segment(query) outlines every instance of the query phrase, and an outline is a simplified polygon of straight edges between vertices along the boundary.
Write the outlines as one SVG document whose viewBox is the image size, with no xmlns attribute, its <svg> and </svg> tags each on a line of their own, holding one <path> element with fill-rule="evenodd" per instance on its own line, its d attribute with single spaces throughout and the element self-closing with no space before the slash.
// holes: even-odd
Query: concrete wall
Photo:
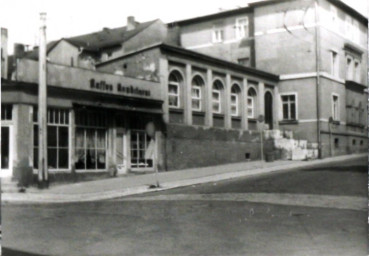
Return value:
<svg viewBox="0 0 369 256">
<path fill-rule="evenodd" d="M 3 28 L 1 28 L 1 78 L 7 78 L 8 68 L 8 33 L 7 29 Z"/>
<path fill-rule="evenodd" d="M 235 62 L 240 58 L 250 58 L 250 63 L 253 64 L 254 53 L 253 52 L 253 15 L 250 11 L 243 14 L 239 14 L 231 15 L 227 17 L 210 19 L 209 20 L 181 26 L 180 31 L 180 42 L 181 46 L 198 52 L 230 61 Z M 237 18 L 249 17 L 249 28 L 247 32 L 248 36 L 239 40 L 236 36 L 236 32 L 235 27 Z M 224 35 L 223 42 L 218 43 L 214 43 L 212 39 L 214 28 L 222 28 Z"/>
<path fill-rule="evenodd" d="M 182 125 L 167 124 L 167 130 L 166 143 L 167 169 L 170 170 L 207 166 L 246 161 L 245 154 L 250 153 L 251 160 L 255 160 L 260 158 L 260 135 L 256 132 L 246 131 L 242 132 L 238 131 L 227 131 L 223 129 L 214 128 L 193 127 Z"/>
</svg>

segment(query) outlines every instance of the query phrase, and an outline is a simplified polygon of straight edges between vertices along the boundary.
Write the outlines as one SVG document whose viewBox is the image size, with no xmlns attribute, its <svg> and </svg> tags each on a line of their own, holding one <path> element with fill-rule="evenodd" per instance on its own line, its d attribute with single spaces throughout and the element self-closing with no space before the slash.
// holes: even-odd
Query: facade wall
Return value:
<svg viewBox="0 0 369 256">
<path fill-rule="evenodd" d="M 314 27 L 312 27 L 314 22 L 314 9 L 313 1 L 285 1 L 255 8 L 255 42 L 256 68 L 279 74 L 292 74 L 314 72 L 316 68 L 315 61 Z"/>
<path fill-rule="evenodd" d="M 78 48 L 63 40 L 56 45 L 54 49 L 53 49 L 49 52 L 48 57 L 51 63 L 54 63 L 66 66 L 74 66 L 79 67 L 78 63 L 79 53 Z"/>
<path fill-rule="evenodd" d="M 200 53 L 223 59 L 229 61 L 237 63 L 239 59 L 249 59 L 249 62 L 244 65 L 253 66 L 254 59 L 253 34 L 253 14 L 249 10 L 242 14 L 234 14 L 227 17 L 209 19 L 206 21 L 200 21 L 195 23 L 184 25 L 180 27 L 180 45 L 185 48 L 200 52 Z M 242 18 L 248 18 L 248 27 L 246 32 L 247 36 L 242 38 L 237 37 L 236 28 L 237 24 L 236 20 Z M 214 42 L 213 35 L 215 29 L 221 29 L 223 32 L 223 40 L 220 42 Z"/>
<path fill-rule="evenodd" d="M 7 78 L 8 68 L 8 33 L 7 29 L 3 28 L 1 28 L 1 78 Z"/>
<path fill-rule="evenodd" d="M 215 128 L 192 127 L 180 125 L 170 124 L 167 128 L 166 153 L 167 157 L 167 166 L 168 170 L 174 170 L 215 165 L 237 162 L 247 161 L 246 154 L 249 154 L 249 160 L 253 160 L 260 159 L 260 137 L 258 132 L 245 131 L 241 133 L 237 131 L 227 131 L 223 129 Z"/>
</svg>

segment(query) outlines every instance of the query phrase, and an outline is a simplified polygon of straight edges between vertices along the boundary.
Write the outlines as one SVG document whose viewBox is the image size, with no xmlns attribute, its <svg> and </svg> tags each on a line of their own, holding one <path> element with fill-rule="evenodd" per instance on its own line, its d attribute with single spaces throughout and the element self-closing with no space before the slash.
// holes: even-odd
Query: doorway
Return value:
<svg viewBox="0 0 369 256">
<path fill-rule="evenodd" d="M 116 160 L 117 170 L 118 174 L 122 174 L 127 173 L 127 150 L 126 133 L 124 129 L 117 131 L 116 142 L 116 151 L 115 149 L 116 155 Z"/>
<path fill-rule="evenodd" d="M 11 141 L 12 135 L 12 127 L 10 126 L 2 126 L 1 129 L 1 177 L 10 177 L 12 172 L 12 145 Z"/>
<path fill-rule="evenodd" d="M 269 128 L 267 129 L 272 130 L 273 128 L 273 97 L 271 93 L 270 92 L 266 92 L 264 97 L 265 111 L 265 124 L 267 124 Z"/>
</svg>

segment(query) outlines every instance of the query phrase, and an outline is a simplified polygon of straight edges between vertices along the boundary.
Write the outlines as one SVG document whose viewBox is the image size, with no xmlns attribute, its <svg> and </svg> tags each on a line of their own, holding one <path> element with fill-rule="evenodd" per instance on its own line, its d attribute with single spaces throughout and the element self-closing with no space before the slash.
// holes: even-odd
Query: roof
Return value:
<svg viewBox="0 0 369 256">
<path fill-rule="evenodd" d="M 164 51 L 176 54 L 185 55 L 185 56 L 194 58 L 198 61 L 202 60 L 208 62 L 225 67 L 226 68 L 230 68 L 238 71 L 257 76 L 262 77 L 274 81 L 279 81 L 279 75 L 274 74 L 257 69 L 250 67 L 246 67 L 242 65 L 221 59 L 213 57 L 194 51 L 186 49 L 181 47 L 170 45 L 163 43 L 159 43 L 141 49 L 139 50 L 107 61 L 96 64 L 96 67 L 103 66 L 116 61 L 136 54 L 141 52 L 155 48 L 159 48 Z"/>
<path fill-rule="evenodd" d="M 357 18 L 360 21 L 366 24 L 368 23 L 368 21 L 367 17 L 366 17 L 356 10 L 340 0 L 327 0 L 327 1 L 340 8 Z M 291 0 L 260 0 L 262 1 L 257 1 L 249 4 L 250 7 L 256 7 L 268 5 L 275 3 L 279 3 L 283 1 L 293 1 Z"/>
<path fill-rule="evenodd" d="M 178 25 L 187 25 L 200 22 L 209 20 L 210 19 L 214 19 L 226 17 L 230 15 L 234 15 L 243 13 L 253 10 L 248 6 L 244 7 L 241 7 L 241 8 L 224 11 L 207 15 L 178 21 L 176 21 L 166 24 L 170 27 L 172 27 Z"/>
<path fill-rule="evenodd" d="M 229 10 L 198 17 L 177 21 L 172 22 L 167 24 L 170 28 L 171 27 L 178 25 L 182 26 L 205 21 L 212 19 L 221 18 L 226 17 L 230 15 L 234 15 L 247 12 L 252 11 L 254 7 L 256 7 L 273 4 L 274 3 L 279 3 L 285 1 L 293 1 L 291 0 L 260 0 L 249 3 L 248 2 L 248 6 L 236 9 Z M 368 23 L 368 19 L 360 13 L 340 0 L 326 0 L 328 1 L 349 13 L 357 18 L 362 22 L 366 24 Z"/>
<path fill-rule="evenodd" d="M 49 53 L 59 42 L 64 40 L 77 47 L 80 47 L 88 51 L 97 52 L 105 48 L 107 48 L 121 45 L 124 42 L 128 40 L 136 35 L 157 21 L 157 18 L 156 20 L 140 23 L 136 22 L 137 25 L 135 29 L 129 30 L 127 32 L 127 26 L 112 29 L 108 28 L 104 28 L 100 31 L 95 32 L 78 36 L 67 38 L 63 38 L 56 41 L 52 41 L 47 44 L 47 52 Z M 38 59 L 38 47 L 32 51 L 26 53 L 25 58 L 28 58 L 36 60 Z"/>
</svg>

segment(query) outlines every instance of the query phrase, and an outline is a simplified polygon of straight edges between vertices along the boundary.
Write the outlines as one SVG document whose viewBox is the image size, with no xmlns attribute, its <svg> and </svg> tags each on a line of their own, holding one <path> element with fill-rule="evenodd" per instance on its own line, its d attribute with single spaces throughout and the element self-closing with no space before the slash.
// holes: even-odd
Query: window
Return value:
<svg viewBox="0 0 369 256">
<path fill-rule="evenodd" d="M 174 108 L 179 108 L 180 106 L 180 83 L 182 82 L 182 78 L 179 73 L 180 72 L 174 71 L 170 74 L 169 79 L 168 93 L 169 101 L 169 107 Z"/>
<path fill-rule="evenodd" d="M 238 64 L 245 66 L 250 66 L 250 58 L 239 58 L 238 60 Z"/>
<path fill-rule="evenodd" d="M 52 108 L 47 110 L 47 149 L 48 167 L 51 169 L 68 169 L 69 165 L 69 110 L 63 109 L 56 109 Z M 38 146 L 39 140 L 38 133 L 39 135 L 37 120 L 37 109 L 35 108 L 33 112 L 34 116 L 33 117 L 34 122 L 36 122 L 34 125 L 34 167 L 38 169 Z"/>
<path fill-rule="evenodd" d="M 199 111 L 203 110 L 202 109 L 202 89 L 204 85 L 204 83 L 203 79 L 199 76 L 198 75 L 193 78 L 192 83 L 191 95 L 192 99 L 192 110 Z"/>
<path fill-rule="evenodd" d="M 74 59 L 75 58 L 71 57 L 71 67 L 75 66 L 74 65 Z"/>
<path fill-rule="evenodd" d="M 244 18 L 240 18 L 236 20 L 236 26 L 235 24 L 236 33 L 236 37 L 237 39 L 241 39 L 247 36 L 248 30 L 248 18 L 246 17 Z"/>
<path fill-rule="evenodd" d="M 345 34 L 348 39 L 352 39 L 353 31 L 352 18 L 350 16 L 346 16 L 345 23 Z"/>
<path fill-rule="evenodd" d="M 214 29 L 213 32 L 213 42 L 216 43 L 222 42 L 224 38 L 223 39 L 224 34 L 223 36 L 223 30 L 221 29 Z"/>
<path fill-rule="evenodd" d="M 352 61 L 351 57 L 347 57 L 346 62 L 346 79 L 348 80 L 352 80 L 353 78 L 353 68 Z"/>
<path fill-rule="evenodd" d="M 255 118 L 255 111 L 256 95 L 257 95 L 256 92 L 254 88 L 250 88 L 248 91 L 247 104 L 247 114 L 248 118 Z"/>
<path fill-rule="evenodd" d="M 354 67 L 354 71 L 355 81 L 360 83 L 361 79 L 360 78 L 360 65 L 359 61 L 355 61 Z"/>
<path fill-rule="evenodd" d="M 353 145 L 355 146 L 356 145 L 356 141 L 357 140 L 353 139 L 352 144 Z"/>
<path fill-rule="evenodd" d="M 131 168 L 134 169 L 139 169 L 152 168 L 154 165 L 155 143 L 154 139 L 149 137 L 146 132 L 145 129 L 147 123 L 154 120 L 152 118 L 148 118 L 133 116 L 130 119 L 131 132 L 130 136 Z"/>
<path fill-rule="evenodd" d="M 78 110 L 76 113 L 75 152 L 75 165 L 76 169 L 85 170 L 89 170 L 106 169 L 106 153 L 107 149 L 106 140 L 106 129 L 107 123 L 106 114 L 102 112 L 91 111 L 83 110 Z"/>
<path fill-rule="evenodd" d="M 12 108 L 13 106 L 9 104 L 1 104 L 1 120 L 12 120 Z"/>
<path fill-rule="evenodd" d="M 331 74 L 336 77 L 338 77 L 339 73 L 339 68 L 338 64 L 339 66 L 338 56 L 337 52 L 333 51 L 331 51 Z"/>
<path fill-rule="evenodd" d="M 332 116 L 333 120 L 339 120 L 339 96 L 337 95 L 332 95 Z"/>
<path fill-rule="evenodd" d="M 297 119 L 296 102 L 296 94 L 288 94 L 290 95 L 284 94 L 286 95 L 281 95 L 282 100 L 283 112 L 283 120 L 295 120 Z"/>
<path fill-rule="evenodd" d="M 231 109 L 231 115 L 234 116 L 238 116 L 240 115 L 239 110 L 239 99 L 241 91 L 240 87 L 236 84 L 234 84 L 231 89 L 231 99 L 230 103 Z"/>
<path fill-rule="evenodd" d="M 217 80 L 213 83 L 212 96 L 212 105 L 213 113 L 222 113 L 222 104 L 223 84 L 218 80 Z"/>
<path fill-rule="evenodd" d="M 331 26 L 333 29 L 337 29 L 338 25 L 338 19 L 337 8 L 335 6 L 331 5 L 330 4 L 330 8 L 331 20 L 330 19 Z"/>
</svg>

